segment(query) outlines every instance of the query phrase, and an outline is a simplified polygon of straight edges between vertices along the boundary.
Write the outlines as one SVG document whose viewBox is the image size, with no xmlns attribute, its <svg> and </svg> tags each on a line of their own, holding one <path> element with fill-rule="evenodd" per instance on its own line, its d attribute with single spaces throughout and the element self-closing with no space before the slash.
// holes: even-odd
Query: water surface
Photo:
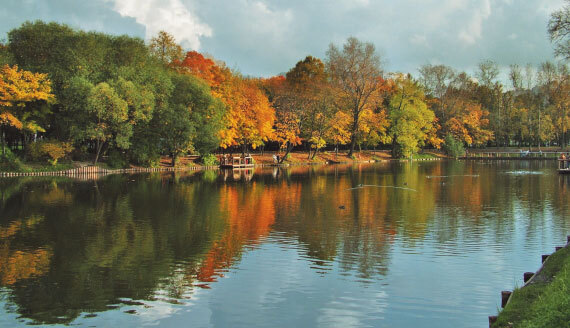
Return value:
<svg viewBox="0 0 570 328">
<path fill-rule="evenodd" d="M 522 284 L 522 273 L 540 267 L 540 256 L 563 244 L 570 231 L 570 177 L 557 175 L 554 162 L 522 161 L 446 161 L 442 162 L 382 163 L 352 166 L 320 166 L 227 171 L 115 175 L 85 181 L 49 177 L 0 179 L 0 327 L 10 327 L 27 324 L 132 327 L 144 325 L 203 327 L 484 327 L 488 316 L 497 313 L 500 292 Z"/>
</svg>

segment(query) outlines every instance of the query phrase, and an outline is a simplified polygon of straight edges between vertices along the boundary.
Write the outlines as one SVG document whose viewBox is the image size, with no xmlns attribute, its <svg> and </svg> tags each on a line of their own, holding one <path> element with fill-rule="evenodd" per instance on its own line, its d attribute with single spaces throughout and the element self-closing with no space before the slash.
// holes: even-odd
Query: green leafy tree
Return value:
<svg viewBox="0 0 570 328">
<path fill-rule="evenodd" d="M 452 157 L 457 158 L 464 155 L 465 151 L 463 143 L 455 138 L 451 134 L 447 134 L 444 140 L 443 147 L 443 148 L 448 155 Z"/>
<path fill-rule="evenodd" d="M 83 103 L 86 107 L 79 107 L 75 106 L 76 112 L 74 113 L 80 123 L 72 127 L 72 135 L 76 141 L 90 141 L 94 143 L 95 155 L 94 164 L 97 163 L 104 148 L 110 145 L 124 149 L 128 149 L 130 145 L 130 138 L 132 134 L 132 126 L 129 122 L 128 117 L 128 104 L 125 100 L 121 99 L 114 89 L 108 84 L 103 82 L 93 87 L 89 82 L 82 79 L 77 79 L 71 88 L 88 94 Z"/>
<path fill-rule="evenodd" d="M 419 151 L 420 147 L 424 146 L 429 143 L 434 146 L 438 147 L 441 141 L 435 134 L 436 130 L 436 118 L 434 112 L 430 110 L 425 102 L 425 97 L 419 85 L 409 77 L 403 76 L 398 76 L 395 80 L 397 90 L 390 102 L 390 117 L 391 123 L 390 133 L 392 137 L 394 156 L 401 157 L 410 157 Z"/>
</svg>

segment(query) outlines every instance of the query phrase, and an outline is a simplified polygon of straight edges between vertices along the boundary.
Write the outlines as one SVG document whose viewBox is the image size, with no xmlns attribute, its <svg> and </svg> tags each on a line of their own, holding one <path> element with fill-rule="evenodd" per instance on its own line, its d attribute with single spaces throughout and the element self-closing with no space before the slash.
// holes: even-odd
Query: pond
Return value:
<svg viewBox="0 0 570 328">
<path fill-rule="evenodd" d="M 348 166 L 337 165 L 260 168 L 244 171 L 201 171 L 114 175 L 81 181 L 61 177 L 7 178 L 0 180 L 0 327 L 11 327 L 31 324 L 95 326 L 280 327 L 484 327 L 500 305 L 500 292 L 522 284 L 522 272 L 538 270 L 542 254 L 550 254 L 556 246 L 563 245 L 570 230 L 570 177 L 557 174 L 555 161 L 439 161 L 435 162 L 393 162 Z"/>
</svg>

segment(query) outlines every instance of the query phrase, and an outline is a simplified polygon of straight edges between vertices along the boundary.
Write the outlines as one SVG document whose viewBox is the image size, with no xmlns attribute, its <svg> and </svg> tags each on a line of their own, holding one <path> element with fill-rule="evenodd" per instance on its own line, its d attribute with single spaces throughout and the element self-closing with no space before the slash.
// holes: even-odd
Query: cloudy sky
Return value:
<svg viewBox="0 0 570 328">
<path fill-rule="evenodd" d="M 546 25 L 551 12 L 563 6 L 564 0 L 316 0 L 2 0 L 0 11 L 0 39 L 6 39 L 8 31 L 28 20 L 58 21 L 83 30 L 95 30 L 113 34 L 124 34 L 149 39 L 162 29 L 169 32 L 186 48 L 208 53 L 247 75 L 268 77 L 288 70 L 308 54 L 323 58 L 330 43 L 341 45 L 350 35 L 374 44 L 386 61 L 385 70 L 416 73 L 422 64 L 444 64 L 470 72 L 483 59 L 492 59 L 504 68 L 513 63 L 524 65 L 528 63 L 537 64 L 546 60 L 552 60 L 552 46 L 547 38 Z"/>
</svg>

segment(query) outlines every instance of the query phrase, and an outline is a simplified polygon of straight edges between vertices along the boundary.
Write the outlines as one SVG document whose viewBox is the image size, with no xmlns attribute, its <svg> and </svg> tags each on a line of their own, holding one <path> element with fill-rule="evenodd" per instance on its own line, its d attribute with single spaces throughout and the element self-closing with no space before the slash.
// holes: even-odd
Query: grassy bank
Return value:
<svg viewBox="0 0 570 328">
<path fill-rule="evenodd" d="M 570 247 L 565 247 L 549 257 L 545 263 L 543 268 L 532 280 L 527 286 L 514 291 L 508 304 L 499 314 L 498 319 L 491 327 L 570 327 Z"/>
</svg>

